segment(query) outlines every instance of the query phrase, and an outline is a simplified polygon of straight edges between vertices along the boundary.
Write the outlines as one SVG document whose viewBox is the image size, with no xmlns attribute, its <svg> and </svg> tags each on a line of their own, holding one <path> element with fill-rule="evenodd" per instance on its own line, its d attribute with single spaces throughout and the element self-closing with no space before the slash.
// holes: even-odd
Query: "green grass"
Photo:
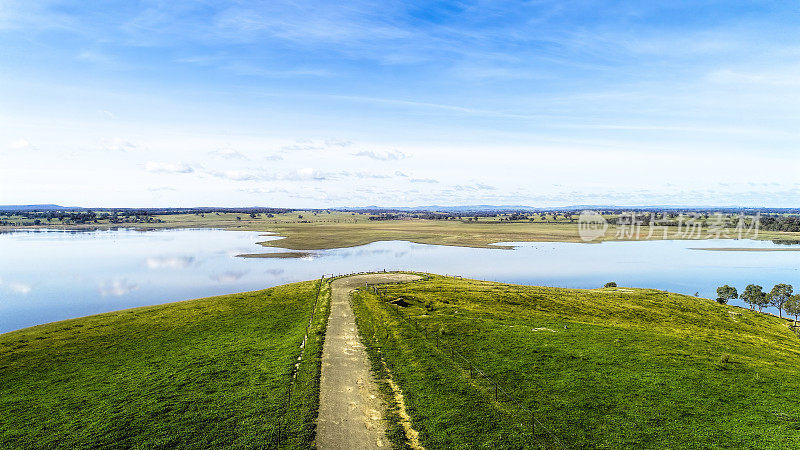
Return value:
<svg viewBox="0 0 800 450">
<path fill-rule="evenodd" d="M 312 312 L 319 282 L 304 282 L 258 291 L 121 311 L 42 325 L 0 335 L 0 448 L 177 447 L 181 448 L 264 447 L 307 448 L 313 441 L 318 398 L 321 349 L 329 302 L 329 288 L 325 282 L 295 384 L 290 374 L 300 352 L 300 345 Z M 286 410 L 290 386 L 294 386 L 291 406 Z M 278 441 L 278 425 L 283 439 Z"/>
<path fill-rule="evenodd" d="M 354 305 L 362 334 L 372 359 L 383 357 L 401 387 L 414 425 L 427 448 L 492 448 L 559 447 L 559 442 L 571 448 L 797 448 L 800 444 L 800 414 L 796 401 L 800 388 L 800 338 L 787 327 L 788 322 L 765 314 L 717 304 L 713 301 L 652 290 L 630 289 L 575 290 L 511 285 L 434 276 L 430 280 L 386 287 L 385 300 L 404 299 L 406 307 L 392 306 L 364 289 L 355 294 Z M 502 397 L 495 402 L 493 385 L 468 370 L 468 364 L 452 357 L 447 348 L 453 348 L 490 377 L 552 432 L 553 438 L 540 426 L 532 433 L 529 415 Z"/>
</svg>

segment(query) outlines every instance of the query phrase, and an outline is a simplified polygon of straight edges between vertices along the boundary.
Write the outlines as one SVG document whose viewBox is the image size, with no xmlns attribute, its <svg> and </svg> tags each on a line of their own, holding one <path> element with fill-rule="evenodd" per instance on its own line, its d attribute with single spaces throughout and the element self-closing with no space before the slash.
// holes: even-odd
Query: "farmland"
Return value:
<svg viewBox="0 0 800 450">
<path fill-rule="evenodd" d="M 425 244 L 488 248 L 511 248 L 492 244 L 507 242 L 584 242 L 579 232 L 578 217 L 567 213 L 532 214 L 504 213 L 479 216 L 457 216 L 450 214 L 424 214 L 390 215 L 378 213 L 328 210 L 298 211 L 263 213 L 251 213 L 212 211 L 201 213 L 189 213 L 125 216 L 124 222 L 114 223 L 104 216 L 110 212 L 102 212 L 93 220 L 77 223 L 72 220 L 40 219 L 36 225 L 33 219 L 11 214 L 4 216 L 5 225 L 0 225 L 0 231 L 23 228 L 42 228 L 80 230 L 103 229 L 123 227 L 149 230 L 187 228 L 214 228 L 245 231 L 260 231 L 282 239 L 265 240 L 262 245 L 301 251 L 350 247 L 388 240 L 401 240 Z M 669 225 L 644 224 L 637 227 L 634 234 L 631 226 L 615 224 L 620 213 L 602 215 L 610 224 L 605 233 L 591 242 L 630 240 L 736 238 L 740 234 L 732 227 L 734 218 L 728 215 L 726 228 L 713 230 L 715 216 L 704 217 L 696 222 L 698 227 L 694 230 L 674 225 L 674 218 Z M 787 243 L 800 242 L 800 231 L 781 231 L 777 226 L 757 233 L 744 233 L 743 237 Z"/>
</svg>

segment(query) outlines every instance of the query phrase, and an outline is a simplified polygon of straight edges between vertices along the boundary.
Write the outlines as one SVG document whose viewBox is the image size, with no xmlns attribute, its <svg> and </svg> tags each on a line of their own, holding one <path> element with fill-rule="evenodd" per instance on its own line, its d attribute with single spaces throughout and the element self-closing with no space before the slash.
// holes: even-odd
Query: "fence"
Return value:
<svg viewBox="0 0 800 450">
<path fill-rule="evenodd" d="M 389 310 L 393 316 L 406 323 L 421 336 L 430 345 L 434 345 L 444 356 L 452 361 L 454 365 L 469 373 L 470 378 L 478 378 L 488 382 L 493 390 L 494 402 L 503 401 L 512 406 L 518 417 L 522 419 L 520 426 L 526 427 L 525 422 L 529 424 L 531 433 L 535 441 L 537 431 L 543 431 L 559 448 L 567 448 L 559 438 L 539 421 L 532 410 L 524 405 L 504 389 L 481 368 L 476 365 L 450 345 L 440 340 L 438 333 L 430 332 L 413 318 L 407 317 L 399 310 L 401 306 L 386 302 L 385 291 L 371 285 L 372 290 L 385 304 L 390 305 Z M 435 342 L 431 338 L 431 334 L 435 334 Z"/>
<path fill-rule="evenodd" d="M 512 406 L 518 418 L 523 420 L 518 424 L 525 428 L 527 422 L 535 441 L 537 431 L 543 431 L 559 448 L 567 448 L 562 441 L 536 418 L 533 411 L 520 402 L 504 389 L 482 369 L 460 353 L 452 346 L 440 340 L 438 333 L 431 333 L 414 319 L 406 316 L 399 311 L 400 307 L 387 302 L 392 315 L 407 324 L 415 331 L 430 345 L 435 345 L 438 350 L 456 366 L 469 373 L 469 377 L 476 377 L 485 381 L 493 388 L 494 401 L 498 402 L 502 401 Z M 319 280 L 314 304 L 301 345 L 301 352 L 296 362 L 291 366 L 287 375 L 290 381 L 284 413 L 278 420 L 278 426 L 272 442 L 276 448 L 285 442 L 283 431 L 284 420 L 290 411 L 292 400 L 292 393 L 298 383 L 297 379 L 300 366 L 304 358 L 310 332 L 316 312 L 323 283 L 331 284 L 334 280 L 356 275 L 373 274 L 377 272 L 358 272 L 345 274 L 331 274 L 329 278 L 324 275 Z M 430 279 L 430 274 L 400 271 L 388 271 L 384 269 L 381 273 L 412 273 L 422 277 L 419 281 L 425 281 Z M 379 298 L 385 302 L 386 298 L 384 290 L 379 289 L 374 285 L 367 284 Z M 305 388 L 312 382 L 319 382 L 318 378 L 312 378 L 302 383 Z M 406 284 L 409 282 L 387 282 L 380 285 Z M 431 334 L 435 334 L 435 342 L 431 338 Z"/>
<path fill-rule="evenodd" d="M 286 417 L 290 413 L 293 399 L 293 394 L 299 384 L 305 391 L 311 383 L 319 382 L 318 378 L 313 377 L 302 382 L 298 382 L 298 375 L 300 367 L 305 357 L 309 334 L 311 330 L 315 319 L 323 284 L 325 282 L 329 286 L 334 280 L 357 275 L 372 274 L 377 272 L 356 272 L 358 273 L 337 274 L 332 274 L 326 278 L 326 274 L 322 275 L 317 285 L 315 299 L 310 318 L 305 328 L 304 336 L 301 342 L 300 347 L 301 351 L 296 361 L 287 370 L 286 376 L 289 381 L 286 397 L 286 402 L 283 411 L 283 415 L 279 416 L 277 427 L 274 432 L 271 441 L 274 447 L 279 447 L 286 442 L 286 436 L 284 432 Z M 395 273 L 395 272 L 384 269 L 381 273 Z M 327 322 L 327 317 L 322 325 L 324 333 L 324 328 Z M 428 279 L 427 274 L 423 278 Z"/>
<path fill-rule="evenodd" d="M 301 351 L 295 363 L 290 366 L 287 376 L 290 380 L 287 392 L 287 398 L 283 415 L 279 416 L 277 428 L 273 436 L 272 442 L 275 447 L 279 447 L 285 440 L 283 430 L 285 417 L 289 414 L 292 401 L 292 394 L 297 384 L 297 379 L 301 363 L 303 362 L 308 341 L 309 333 L 313 324 L 319 302 L 320 295 L 322 288 L 322 283 L 326 281 L 324 274 L 317 284 L 315 299 L 309 320 L 305 328 L 304 336 L 301 342 L 300 347 Z M 320 381 L 314 377 L 302 383 L 305 389 L 310 383 Z"/>
</svg>

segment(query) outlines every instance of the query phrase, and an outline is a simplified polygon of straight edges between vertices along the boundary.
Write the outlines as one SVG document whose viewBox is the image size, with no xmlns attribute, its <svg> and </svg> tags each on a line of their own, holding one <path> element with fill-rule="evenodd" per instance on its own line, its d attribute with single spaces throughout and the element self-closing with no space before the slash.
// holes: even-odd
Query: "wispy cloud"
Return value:
<svg viewBox="0 0 800 450">
<path fill-rule="evenodd" d="M 136 149 L 137 145 L 131 142 L 121 138 L 113 138 L 100 141 L 100 148 L 105 151 L 127 152 Z"/>
<path fill-rule="evenodd" d="M 209 171 L 208 174 L 215 177 L 233 181 L 254 181 L 275 179 L 274 175 L 247 170 L 227 170 L 225 171 Z"/>
<path fill-rule="evenodd" d="M 326 146 L 331 147 L 348 147 L 352 145 L 352 142 L 347 140 L 335 139 L 328 139 L 324 142 Z"/>
<path fill-rule="evenodd" d="M 248 160 L 250 159 L 239 151 L 231 148 L 223 148 L 209 152 L 209 154 L 213 156 L 217 156 L 224 159 L 233 160 Z"/>
<path fill-rule="evenodd" d="M 342 173 L 327 172 L 318 170 L 311 167 L 308 167 L 299 169 L 284 176 L 283 179 L 299 181 L 306 180 L 318 180 L 316 181 L 336 179 L 340 177 Z"/>
<path fill-rule="evenodd" d="M 186 174 L 194 172 L 194 168 L 187 164 L 182 162 L 174 163 L 157 162 L 153 161 L 148 161 L 145 165 L 145 170 L 149 172 L 156 173 L 179 173 Z"/>
<path fill-rule="evenodd" d="M 237 191 L 244 192 L 250 194 L 275 194 L 288 193 L 289 191 L 283 188 L 272 188 L 257 187 L 253 188 L 241 188 Z"/>
<path fill-rule="evenodd" d="M 281 151 L 285 153 L 305 152 L 312 151 L 316 151 L 325 150 L 327 147 L 320 145 L 316 145 L 308 143 L 297 143 L 299 144 L 288 145 L 281 147 Z"/>
<path fill-rule="evenodd" d="M 412 183 L 419 183 L 436 184 L 440 182 L 436 180 L 429 178 L 412 178 L 408 180 Z"/>
<path fill-rule="evenodd" d="M 394 177 L 391 175 L 378 173 L 368 172 L 356 172 L 354 175 L 355 177 L 363 179 L 389 179 Z"/>
<path fill-rule="evenodd" d="M 8 144 L 8 148 L 14 150 L 22 150 L 26 149 L 31 148 L 31 145 L 29 141 L 23 138 L 20 138 L 13 141 Z"/>
<path fill-rule="evenodd" d="M 238 204 L 236 195 L 264 195 L 259 201 L 290 206 L 330 206 L 330 201 L 354 204 L 417 204 L 422 200 L 568 202 L 605 190 L 615 199 L 645 186 L 653 197 L 683 188 L 683 198 L 728 198 L 709 191 L 724 182 L 771 180 L 781 185 L 736 185 L 746 199 L 764 203 L 749 192 L 781 192 L 780 201 L 789 206 L 800 200 L 784 188 L 794 182 L 797 166 L 797 44 L 790 38 L 800 31 L 794 3 L 738 0 L 691 3 L 637 2 L 475 2 L 446 4 L 343 2 L 300 0 L 244 2 L 147 1 L 122 8 L 79 2 L 7 0 L 0 9 L 0 24 L 5 50 L 0 137 L 0 174 L 10 187 L 2 193 L 17 202 L 57 195 L 65 202 L 135 206 L 147 201 L 181 206 L 193 204 Z M 649 173 L 654 161 L 672 186 L 653 188 Z M 143 172 L 178 175 L 180 185 L 167 176 L 141 176 Z"/>
<path fill-rule="evenodd" d="M 492 186 L 484 184 L 478 183 L 468 185 L 456 185 L 452 187 L 456 191 L 477 191 L 496 190 L 496 188 Z"/>
<path fill-rule="evenodd" d="M 354 156 L 361 157 L 365 157 L 376 160 L 383 161 L 394 161 L 403 159 L 407 158 L 405 154 L 397 150 L 388 151 L 382 152 L 378 152 L 371 150 L 366 151 L 361 151 L 354 153 Z"/>
</svg>

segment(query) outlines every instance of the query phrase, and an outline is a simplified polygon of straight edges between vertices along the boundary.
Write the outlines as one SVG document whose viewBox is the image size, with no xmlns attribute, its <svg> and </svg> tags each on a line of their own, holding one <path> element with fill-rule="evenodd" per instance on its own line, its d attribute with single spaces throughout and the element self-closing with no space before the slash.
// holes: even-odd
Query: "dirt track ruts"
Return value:
<svg viewBox="0 0 800 450">
<path fill-rule="evenodd" d="M 420 278 L 413 274 L 377 274 L 357 275 L 332 281 L 330 316 L 323 348 L 320 388 L 320 399 L 316 443 L 319 449 L 373 449 L 390 447 L 382 417 L 385 406 L 370 368 L 369 360 L 356 328 L 355 317 L 349 302 L 351 291 L 367 282 L 373 284 L 402 281 L 410 281 Z"/>
</svg>

